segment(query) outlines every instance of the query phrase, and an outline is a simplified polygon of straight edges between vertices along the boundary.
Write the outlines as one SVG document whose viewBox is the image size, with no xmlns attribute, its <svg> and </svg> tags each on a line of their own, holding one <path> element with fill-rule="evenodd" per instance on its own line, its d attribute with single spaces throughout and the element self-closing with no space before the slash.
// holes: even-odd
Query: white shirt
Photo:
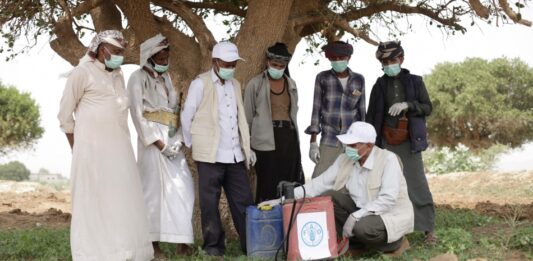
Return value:
<svg viewBox="0 0 533 261">
<path fill-rule="evenodd" d="M 216 157 L 216 162 L 225 163 L 234 163 L 244 161 L 244 155 L 241 149 L 239 135 L 237 116 L 237 102 L 232 81 L 224 81 L 224 85 L 212 69 L 211 72 L 211 77 L 217 96 L 217 101 L 220 136 Z M 188 147 L 194 146 L 190 132 L 193 119 L 196 112 L 202 100 L 204 84 L 202 79 L 198 78 L 191 82 L 191 83 L 181 116 L 182 118 L 182 127 L 185 145 Z"/>
<path fill-rule="evenodd" d="M 401 178 L 403 174 L 397 156 L 392 153 L 388 155 L 382 178 L 381 188 L 376 199 L 369 202 L 367 191 L 367 184 L 368 176 L 374 165 L 375 155 L 375 149 L 373 149 L 362 167 L 356 162 L 346 184 L 346 188 L 350 194 L 350 196 L 360 210 L 353 212 L 357 220 L 368 215 L 380 215 L 392 209 L 396 203 L 400 190 Z M 306 192 L 306 197 L 315 197 L 329 190 L 333 189 L 337 174 L 341 169 L 339 158 L 326 171 L 303 186 Z M 303 198 L 303 191 L 302 187 L 297 187 L 294 192 L 296 199 Z"/>
<path fill-rule="evenodd" d="M 349 77 L 341 78 L 340 77 L 338 78 L 342 86 L 343 90 L 346 90 L 347 82 Z"/>
</svg>

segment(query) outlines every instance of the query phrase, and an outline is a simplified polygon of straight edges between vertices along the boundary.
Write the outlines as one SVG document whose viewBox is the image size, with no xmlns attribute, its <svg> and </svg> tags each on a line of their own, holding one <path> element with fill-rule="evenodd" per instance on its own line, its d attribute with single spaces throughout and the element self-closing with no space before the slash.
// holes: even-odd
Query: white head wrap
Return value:
<svg viewBox="0 0 533 261">
<path fill-rule="evenodd" d="M 143 42 L 140 46 L 140 66 L 143 67 L 147 62 L 150 57 L 162 50 L 169 47 L 168 41 L 166 37 L 165 37 L 161 34 L 157 34 L 157 35 Z"/>
<path fill-rule="evenodd" d="M 99 33 L 93 38 L 85 54 L 79 61 L 78 66 L 86 62 L 94 61 L 94 58 L 89 55 L 89 52 L 96 53 L 98 48 L 101 43 L 108 43 L 120 48 L 125 48 L 127 44 L 124 40 L 123 35 L 120 31 L 114 30 L 107 30 Z M 63 77 L 67 78 L 71 74 L 74 69 L 70 70 L 70 71 L 60 74 L 59 77 Z"/>
<path fill-rule="evenodd" d="M 98 48 L 101 43 L 107 43 L 123 49 L 126 47 L 126 43 L 125 43 L 123 35 L 120 31 L 114 30 L 107 30 L 99 33 L 93 38 L 89 46 L 85 55 L 80 59 L 79 64 L 90 61 L 95 59 L 88 55 L 89 52 L 96 53 Z"/>
</svg>

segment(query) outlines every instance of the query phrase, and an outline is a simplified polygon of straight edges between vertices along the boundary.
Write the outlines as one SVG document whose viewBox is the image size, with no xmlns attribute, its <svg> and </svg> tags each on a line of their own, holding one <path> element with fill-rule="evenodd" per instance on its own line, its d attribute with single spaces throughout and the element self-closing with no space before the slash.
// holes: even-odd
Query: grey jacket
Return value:
<svg viewBox="0 0 533 261">
<path fill-rule="evenodd" d="M 266 69 L 265 71 L 251 79 L 246 86 L 244 97 L 244 106 L 246 117 L 250 131 L 250 142 L 251 148 L 261 151 L 271 151 L 275 150 L 274 132 L 273 131 L 271 106 L 270 95 L 270 87 Z M 284 76 L 288 83 L 288 88 L 291 102 L 290 109 L 290 117 L 296 129 L 297 137 L 298 137 L 297 117 L 298 105 L 298 98 L 296 84 L 290 77 L 284 75 Z"/>
</svg>

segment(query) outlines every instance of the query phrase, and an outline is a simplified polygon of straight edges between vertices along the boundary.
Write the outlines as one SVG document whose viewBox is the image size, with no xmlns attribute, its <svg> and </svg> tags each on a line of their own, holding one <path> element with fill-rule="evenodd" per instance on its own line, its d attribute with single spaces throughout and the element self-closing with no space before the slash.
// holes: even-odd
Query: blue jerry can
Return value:
<svg viewBox="0 0 533 261">
<path fill-rule="evenodd" d="M 283 215 L 281 206 L 278 205 L 269 210 L 261 210 L 254 206 L 247 207 L 246 212 L 246 231 L 247 251 L 247 255 L 250 256 L 266 258 L 274 258 L 276 252 L 282 243 L 283 239 Z M 281 249 L 278 255 L 281 257 L 283 250 Z"/>
</svg>

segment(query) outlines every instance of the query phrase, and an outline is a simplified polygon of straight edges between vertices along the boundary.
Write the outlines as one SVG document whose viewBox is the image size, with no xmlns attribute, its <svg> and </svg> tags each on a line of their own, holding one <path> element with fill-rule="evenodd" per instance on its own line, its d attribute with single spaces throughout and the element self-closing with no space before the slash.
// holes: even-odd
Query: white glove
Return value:
<svg viewBox="0 0 533 261">
<path fill-rule="evenodd" d="M 343 236 L 346 237 L 352 237 L 353 235 L 353 231 L 355 224 L 357 221 L 357 220 L 354 214 L 355 214 L 355 212 L 351 214 L 350 214 L 347 219 L 343 227 Z"/>
<path fill-rule="evenodd" d="M 250 150 L 250 165 L 253 166 L 254 166 L 257 160 L 257 157 L 254 151 L 252 150 Z"/>
<path fill-rule="evenodd" d="M 170 159 L 171 159 L 175 158 L 178 153 L 178 150 L 174 149 L 173 146 L 168 146 L 168 144 L 165 144 L 165 146 L 161 151 L 162 154 L 166 156 Z"/>
<path fill-rule="evenodd" d="M 408 104 L 405 102 L 399 102 L 401 103 L 396 103 L 392 105 L 389 109 L 388 113 L 392 116 L 396 116 L 400 114 L 400 113 L 408 108 Z"/>
<path fill-rule="evenodd" d="M 318 145 L 316 142 L 312 142 L 310 145 L 309 156 L 312 161 L 316 164 L 317 164 L 320 158 L 319 146 Z"/>
<path fill-rule="evenodd" d="M 276 199 L 264 201 L 258 204 L 258 207 L 261 207 L 267 205 L 273 206 L 272 207 L 280 204 L 281 202 L 281 198 L 277 198 L 279 199 Z"/>
<path fill-rule="evenodd" d="M 183 144 L 182 145 L 182 141 L 178 140 L 172 145 L 172 149 L 176 151 L 177 152 L 179 152 Z"/>
</svg>

